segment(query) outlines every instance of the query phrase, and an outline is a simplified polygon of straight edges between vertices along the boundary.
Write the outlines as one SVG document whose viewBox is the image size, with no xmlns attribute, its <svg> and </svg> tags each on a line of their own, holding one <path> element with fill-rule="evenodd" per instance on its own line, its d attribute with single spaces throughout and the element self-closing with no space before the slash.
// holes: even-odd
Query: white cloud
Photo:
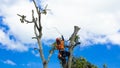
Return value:
<svg viewBox="0 0 120 68">
<path fill-rule="evenodd" d="M 3 15 L 5 17 L 3 21 L 4 23 L 8 23 L 6 24 L 10 27 L 10 31 L 14 33 L 17 38 L 21 40 L 23 43 L 27 43 L 28 42 L 29 43 L 35 40 L 30 39 L 32 38 L 33 35 L 34 37 L 33 30 L 33 25 L 32 24 L 26 25 L 28 24 L 21 24 L 19 20 L 19 17 L 17 16 L 18 12 L 19 14 L 23 14 L 28 16 L 27 19 L 31 19 L 31 16 L 32 12 L 31 14 L 32 8 L 35 6 L 31 6 L 34 4 L 28 1 L 30 0 L 18 0 L 16 3 L 16 0 L 15 0 L 14 1 L 11 5 L 10 3 L 14 0 L 12 0 L 7 1 L 7 5 L 5 1 L 5 4 L 4 1 L 0 3 L 1 5 L 0 11 L 1 10 L 0 12 L 2 13 L 0 15 Z"/>
<path fill-rule="evenodd" d="M 114 34 L 108 36 L 108 37 L 110 41 L 114 44 L 120 45 L 120 33 L 116 33 Z"/>
<path fill-rule="evenodd" d="M 120 1 L 118 0 L 79 0 L 46 0 L 47 5 L 48 3 L 48 8 L 50 8 L 52 13 L 54 14 L 50 15 L 52 14 L 44 15 L 42 17 L 43 33 L 43 37 L 44 39 L 48 39 L 50 38 L 55 39 L 55 37 L 59 36 L 59 34 L 55 29 L 54 27 L 58 27 L 56 28 L 64 35 L 66 39 L 69 38 L 73 31 L 73 26 L 76 25 L 82 28 L 81 29 L 79 33 L 79 34 L 81 37 L 81 41 L 83 44 L 84 45 L 89 45 L 101 43 L 106 43 L 110 42 L 114 44 L 120 44 L 118 37 L 120 37 L 118 32 L 120 29 L 120 6 Z M 14 33 L 23 43 L 29 43 L 36 42 L 30 38 L 33 36 L 34 36 L 33 28 L 32 24 L 21 24 L 19 20 L 19 17 L 15 15 L 18 13 L 27 15 L 27 19 L 31 19 L 31 11 L 34 7 L 33 3 L 28 0 L 8 0 L 0 2 L 0 15 L 6 16 L 5 17 L 4 22 L 8 24 L 10 27 L 10 31 Z M 101 37 L 104 36 L 106 37 Z"/>
<path fill-rule="evenodd" d="M 8 59 L 8 60 L 2 62 L 5 64 L 14 65 L 18 65 L 16 63 Z"/>
<path fill-rule="evenodd" d="M 95 44 L 102 43 L 102 44 L 110 42 L 114 44 L 119 44 L 120 42 L 116 42 L 119 41 L 120 41 L 119 39 L 114 39 L 116 37 L 114 37 L 112 41 L 112 39 L 109 35 L 113 36 L 113 35 L 119 37 L 119 36 L 118 31 L 120 30 L 120 13 L 119 15 L 120 8 L 118 7 L 119 3 L 119 0 L 114 0 L 116 1 L 110 0 L 64 0 L 66 1 L 62 0 L 58 1 L 54 0 L 48 0 L 49 6 L 49 8 L 51 8 L 54 14 L 54 15 L 47 20 L 46 19 L 48 25 L 47 26 L 51 27 L 56 26 L 65 36 L 66 37 L 68 38 L 73 30 L 73 26 L 76 25 L 80 26 L 81 28 L 79 34 L 81 37 L 82 46 L 83 45 L 91 45 Z M 118 34 L 117 36 L 113 34 Z M 101 37 L 104 36 L 106 37 Z M 110 40 L 111 38 L 111 41 L 108 40 Z M 46 23 L 45 24 L 46 26 Z"/>
<path fill-rule="evenodd" d="M 38 51 L 37 50 L 37 54 L 34 50 L 32 50 L 32 54 L 36 56 L 36 57 L 40 57 L 40 55 Z"/>
<path fill-rule="evenodd" d="M 29 62 L 26 66 L 29 68 L 37 68 L 42 67 L 40 68 L 44 67 L 39 63 L 33 62 Z"/>
<path fill-rule="evenodd" d="M 14 41 L 9 39 L 9 34 L 5 34 L 1 29 L 0 32 L 0 43 L 4 44 L 2 46 L 6 48 L 8 50 L 12 50 L 21 52 L 29 50 L 28 49 L 28 47 L 17 41 L 17 42 Z"/>
</svg>

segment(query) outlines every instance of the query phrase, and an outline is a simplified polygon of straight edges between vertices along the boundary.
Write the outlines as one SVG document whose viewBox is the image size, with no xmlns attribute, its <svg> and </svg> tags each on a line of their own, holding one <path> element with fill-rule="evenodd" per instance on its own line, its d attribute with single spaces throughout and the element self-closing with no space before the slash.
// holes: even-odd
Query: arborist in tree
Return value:
<svg viewBox="0 0 120 68">
<path fill-rule="evenodd" d="M 70 53 L 66 51 L 65 50 L 64 42 L 64 38 L 62 34 L 62 38 L 56 38 L 56 43 L 57 43 L 56 47 L 59 51 L 58 58 L 64 63 L 66 63 L 66 57 L 68 57 Z"/>
</svg>

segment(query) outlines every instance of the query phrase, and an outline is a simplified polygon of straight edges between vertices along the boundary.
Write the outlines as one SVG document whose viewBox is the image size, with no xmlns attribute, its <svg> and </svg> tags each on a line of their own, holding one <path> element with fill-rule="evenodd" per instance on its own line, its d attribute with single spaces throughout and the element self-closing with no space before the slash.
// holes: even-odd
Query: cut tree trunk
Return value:
<svg viewBox="0 0 120 68">
<path fill-rule="evenodd" d="M 81 29 L 77 26 L 74 26 L 74 31 L 69 40 L 70 40 L 70 46 L 69 50 L 70 54 L 68 58 L 68 68 L 71 68 L 72 63 L 72 59 L 73 57 L 72 56 L 74 47 L 75 47 L 77 42 L 75 42 L 75 36 L 76 38 L 78 31 Z"/>
</svg>

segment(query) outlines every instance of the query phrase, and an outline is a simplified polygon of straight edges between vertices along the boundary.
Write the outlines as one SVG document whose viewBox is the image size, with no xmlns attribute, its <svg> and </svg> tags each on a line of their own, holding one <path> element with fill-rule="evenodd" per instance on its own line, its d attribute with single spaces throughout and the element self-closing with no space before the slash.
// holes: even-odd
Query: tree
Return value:
<svg viewBox="0 0 120 68">
<path fill-rule="evenodd" d="M 103 64 L 103 68 L 107 68 L 107 64 Z"/>
<path fill-rule="evenodd" d="M 41 19 L 41 14 L 46 14 L 46 10 L 48 10 L 46 8 L 42 11 L 38 8 L 36 3 L 35 0 L 33 0 L 34 5 L 36 9 L 37 13 L 38 16 L 36 18 L 34 15 L 34 10 L 32 10 L 32 20 L 31 21 L 27 20 L 26 21 L 26 16 L 24 15 L 16 14 L 22 18 L 20 19 L 21 23 L 25 23 L 23 22 L 29 23 L 34 23 L 34 29 L 35 37 L 32 37 L 32 39 L 37 39 L 38 44 L 39 48 L 34 48 L 37 49 L 39 52 L 40 56 L 42 60 L 43 67 L 46 68 L 47 68 L 47 66 L 51 56 L 52 56 L 54 50 L 53 49 L 51 50 L 50 51 L 49 55 L 47 59 L 45 59 L 42 46 L 41 41 L 42 36 L 42 32 Z"/>
<path fill-rule="evenodd" d="M 35 37 L 32 37 L 32 39 L 36 39 L 38 44 L 39 48 L 34 48 L 38 50 L 41 58 L 42 62 L 44 68 L 47 68 L 50 58 L 52 55 L 55 49 L 54 46 L 50 51 L 47 59 L 45 59 L 42 46 L 41 42 L 42 34 L 41 18 L 41 14 L 45 14 L 46 16 L 47 11 L 46 7 L 48 6 L 46 5 L 45 9 L 41 10 L 38 8 L 36 3 L 35 0 L 33 0 L 34 5 L 36 9 L 37 15 L 39 16 L 35 17 L 34 14 L 34 10 L 32 10 L 32 20 L 31 21 L 27 20 L 25 15 L 16 14 L 19 16 L 20 16 L 21 20 L 20 18 L 21 23 L 25 23 L 23 22 L 30 23 L 34 23 L 34 29 Z M 76 45 L 80 44 L 78 41 L 78 35 L 77 34 L 80 29 L 78 26 L 74 26 L 74 31 L 69 40 L 70 41 L 69 50 L 70 54 L 68 58 L 68 62 L 62 66 L 64 67 L 62 68 L 71 68 L 72 60 L 72 54 L 73 50 Z"/>
<path fill-rule="evenodd" d="M 80 29 L 78 26 L 75 26 L 74 29 L 74 31 L 69 40 L 70 40 L 70 44 L 69 47 L 70 45 L 69 52 L 70 54 L 68 58 L 68 68 L 71 68 L 72 62 L 73 55 L 72 57 L 73 50 L 76 45 L 80 44 L 79 40 L 78 42 L 79 36 L 77 34 Z"/>
<path fill-rule="evenodd" d="M 87 61 L 85 58 L 81 57 L 73 57 L 72 63 L 72 67 L 70 68 L 96 68 L 98 67 L 94 65 Z"/>
<path fill-rule="evenodd" d="M 64 46 L 68 48 L 68 52 L 71 54 L 68 56 L 68 61 L 65 63 L 62 61 L 59 62 L 61 63 L 63 68 L 71 68 L 73 56 L 72 57 L 74 47 L 80 44 L 79 40 L 79 36 L 77 34 L 80 29 L 78 26 L 74 26 L 74 31 L 72 35 L 71 36 L 68 41 L 71 41 L 68 43 L 70 44 L 66 46 L 66 45 Z M 56 49 L 57 49 L 56 46 L 56 42 L 53 43 L 53 48 Z"/>
</svg>

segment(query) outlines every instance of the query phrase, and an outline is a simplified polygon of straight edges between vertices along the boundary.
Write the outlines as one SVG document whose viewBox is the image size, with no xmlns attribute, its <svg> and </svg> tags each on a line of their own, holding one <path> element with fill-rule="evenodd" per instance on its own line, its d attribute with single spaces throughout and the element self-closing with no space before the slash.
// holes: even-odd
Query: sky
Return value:
<svg viewBox="0 0 120 68">
<path fill-rule="evenodd" d="M 80 40 L 78 40 L 82 43 L 76 47 L 75 47 L 73 55 L 78 57 L 81 56 L 85 57 L 88 61 L 96 65 L 100 68 L 102 68 L 102 66 L 105 62 L 108 66 L 108 68 L 119 68 L 120 66 L 120 53 L 119 55 L 120 49 L 120 5 L 120 1 L 118 0 L 36 0 L 38 6 L 42 9 L 48 4 L 48 9 L 50 9 L 47 14 L 48 15 L 42 15 L 42 21 L 43 31 L 42 42 L 45 55 L 45 57 L 47 57 L 50 49 L 51 47 L 50 45 L 54 42 L 56 37 L 60 37 L 61 33 L 65 38 L 65 40 L 68 40 L 72 33 L 75 25 L 79 26 L 81 28 L 78 34 L 80 36 Z M 20 19 L 17 15 L 17 14 L 26 15 L 28 20 L 32 19 L 31 15 L 32 15 L 31 11 L 33 10 L 35 11 L 34 5 L 32 1 L 30 0 L 0 0 L 0 67 L 5 68 L 9 68 L 7 67 L 14 68 L 37 68 L 41 67 L 42 68 L 42 65 L 40 57 L 38 51 L 34 50 L 35 47 L 39 47 L 37 45 L 37 41 L 30 38 L 34 37 L 34 33 L 33 24 L 20 23 Z M 49 68 L 53 68 L 57 67 L 60 68 L 59 59 L 58 61 L 57 55 L 58 51 L 55 51 L 51 58 L 49 65 L 48 63 Z M 36 12 L 34 16 L 37 16 Z"/>
</svg>

